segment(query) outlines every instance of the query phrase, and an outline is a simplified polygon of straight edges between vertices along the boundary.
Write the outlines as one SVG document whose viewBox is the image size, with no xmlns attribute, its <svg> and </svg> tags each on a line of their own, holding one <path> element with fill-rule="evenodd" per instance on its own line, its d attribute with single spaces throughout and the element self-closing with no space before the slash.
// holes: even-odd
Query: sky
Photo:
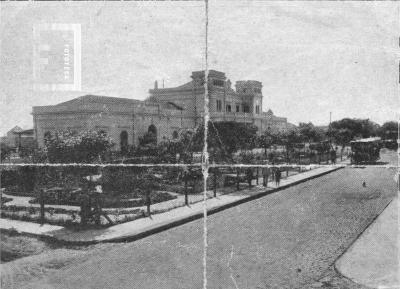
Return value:
<svg viewBox="0 0 400 289">
<path fill-rule="evenodd" d="M 289 122 L 296 123 L 310 121 L 317 125 L 327 125 L 331 111 L 333 121 L 344 117 L 367 118 L 379 123 L 398 118 L 399 42 L 399 19 L 400 4 L 396 2 L 314 1 L 305 2 L 295 1 L 209 1 L 207 49 L 209 69 L 222 70 L 233 83 L 238 80 L 257 80 L 263 83 L 264 111 L 271 108 L 276 115 L 287 117 Z M 17 125 L 26 128 L 32 128 L 32 105 L 52 105 L 86 94 L 94 94 L 145 100 L 156 79 L 161 84 L 164 79 L 165 87 L 173 87 L 190 81 L 190 72 L 205 69 L 206 15 L 204 2 L 0 2 L 1 61 L 0 72 L 0 135 Z M 34 86 L 33 68 L 35 64 L 33 26 L 41 23 L 72 23 L 81 25 L 82 83 L 80 91 L 38 91 Z"/>
</svg>

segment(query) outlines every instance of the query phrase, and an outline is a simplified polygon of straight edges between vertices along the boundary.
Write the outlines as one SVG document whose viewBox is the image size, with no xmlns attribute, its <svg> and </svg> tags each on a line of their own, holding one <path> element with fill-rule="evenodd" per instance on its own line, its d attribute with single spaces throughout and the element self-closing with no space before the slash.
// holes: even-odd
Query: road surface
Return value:
<svg viewBox="0 0 400 289">
<path fill-rule="evenodd" d="M 209 216 L 208 223 L 208 253 L 207 260 L 208 288 L 306 288 L 331 286 L 329 288 L 362 288 L 337 276 L 332 269 L 332 264 L 385 207 L 396 194 L 395 169 L 379 168 L 346 168 L 273 194 Z M 203 245 L 202 236 L 203 228 L 201 219 L 146 238 L 135 242 L 123 244 L 102 244 L 95 254 L 49 269 L 24 283 L 14 283 L 14 288 L 72 288 L 91 288 L 95 289 L 108 288 L 202 288 L 202 261 Z M 361 186 L 364 180 L 367 187 Z"/>
</svg>

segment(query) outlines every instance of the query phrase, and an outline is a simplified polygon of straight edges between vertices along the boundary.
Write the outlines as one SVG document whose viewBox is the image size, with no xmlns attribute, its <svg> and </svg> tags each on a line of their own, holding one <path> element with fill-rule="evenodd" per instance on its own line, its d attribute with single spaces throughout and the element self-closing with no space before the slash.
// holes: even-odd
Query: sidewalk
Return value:
<svg viewBox="0 0 400 289">
<path fill-rule="evenodd" d="M 3 192 L 2 195 L 5 197 L 11 198 L 13 199 L 5 204 L 7 206 L 13 206 L 13 205 L 17 206 L 36 207 L 40 207 L 40 204 L 34 203 L 29 203 L 29 201 L 34 199 L 34 197 L 19 196 L 11 195 L 7 194 Z M 46 205 L 46 207 L 56 208 L 61 209 L 72 210 L 79 211 L 80 207 L 79 206 L 55 205 Z"/>
<path fill-rule="evenodd" d="M 151 218 L 147 217 L 101 229 L 94 229 L 82 231 L 75 231 L 58 226 L 45 225 L 41 226 L 40 224 L 6 219 L 0 219 L 0 229 L 12 229 L 30 234 L 45 236 L 65 243 L 84 244 L 90 244 L 104 242 L 117 242 L 122 241 L 135 240 L 203 217 L 203 202 L 198 202 L 187 206 L 179 207 L 166 212 L 152 215 Z M 208 214 L 212 214 L 248 201 L 253 200 L 300 183 L 329 173 L 344 167 L 345 166 L 324 166 L 300 173 L 281 180 L 281 184 L 278 189 L 270 182 L 268 188 L 258 185 L 251 188 L 242 190 L 227 194 L 221 194 L 217 192 L 217 197 L 208 199 L 206 203 Z M 208 195 L 212 195 L 212 192 L 207 192 Z"/>
<path fill-rule="evenodd" d="M 355 282 L 373 288 L 400 288 L 399 246 L 399 231 L 398 212 L 399 200 L 397 196 L 385 209 L 381 214 L 362 234 L 353 244 L 336 262 L 335 266 L 339 273 L 345 276 Z"/>
</svg>

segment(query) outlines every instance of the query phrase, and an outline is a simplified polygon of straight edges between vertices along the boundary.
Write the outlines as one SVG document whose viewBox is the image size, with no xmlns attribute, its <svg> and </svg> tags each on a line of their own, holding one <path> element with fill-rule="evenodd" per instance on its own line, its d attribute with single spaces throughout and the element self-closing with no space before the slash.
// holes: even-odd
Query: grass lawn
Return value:
<svg viewBox="0 0 400 289">
<path fill-rule="evenodd" d="M 46 250 L 49 246 L 44 242 L 37 239 L 38 238 L 24 236 L 13 233 L 2 231 L 1 236 L 1 263 L 7 262 L 23 257 L 39 254 Z"/>
</svg>

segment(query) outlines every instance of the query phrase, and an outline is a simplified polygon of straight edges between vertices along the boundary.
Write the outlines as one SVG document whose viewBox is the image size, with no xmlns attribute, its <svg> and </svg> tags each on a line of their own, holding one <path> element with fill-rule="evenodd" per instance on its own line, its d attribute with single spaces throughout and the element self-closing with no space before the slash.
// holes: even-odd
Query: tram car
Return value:
<svg viewBox="0 0 400 289">
<path fill-rule="evenodd" d="M 398 146 L 397 140 L 389 139 L 381 141 L 383 142 L 383 146 L 388 149 L 392 150 L 396 150 Z"/>
<path fill-rule="evenodd" d="M 367 138 L 356 140 L 350 142 L 351 150 L 351 164 L 360 164 L 373 163 L 377 161 L 380 157 L 380 151 L 382 144 L 380 137 L 370 137 L 372 138 Z"/>
</svg>

